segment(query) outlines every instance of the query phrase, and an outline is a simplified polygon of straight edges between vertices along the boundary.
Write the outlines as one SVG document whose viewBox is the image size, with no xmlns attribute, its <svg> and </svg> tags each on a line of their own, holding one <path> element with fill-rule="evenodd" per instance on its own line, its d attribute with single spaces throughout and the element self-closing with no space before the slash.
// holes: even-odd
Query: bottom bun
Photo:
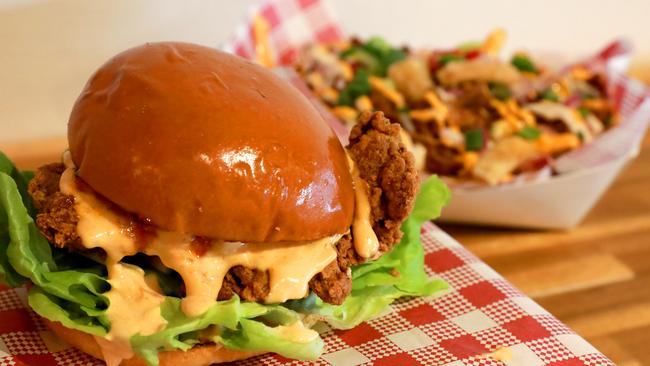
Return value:
<svg viewBox="0 0 650 366">
<path fill-rule="evenodd" d="M 187 351 L 176 350 L 172 351 L 163 351 L 159 353 L 159 366 L 207 366 L 213 364 L 236 361 L 244 359 L 265 353 L 266 352 L 257 352 L 230 350 L 219 344 L 212 343 L 193 347 Z M 96 358 L 103 360 L 101 349 L 93 336 L 83 332 L 65 327 L 61 323 L 48 320 L 43 318 L 46 325 L 61 339 L 67 342 L 78 349 Z M 138 356 L 134 356 L 133 358 L 122 361 L 119 366 L 146 366 L 146 362 Z"/>
</svg>

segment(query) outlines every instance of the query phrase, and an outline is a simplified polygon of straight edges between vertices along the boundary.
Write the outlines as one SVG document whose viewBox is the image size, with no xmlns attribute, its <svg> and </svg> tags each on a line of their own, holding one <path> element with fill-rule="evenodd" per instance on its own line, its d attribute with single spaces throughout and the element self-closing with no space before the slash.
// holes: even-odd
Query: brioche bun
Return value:
<svg viewBox="0 0 650 366">
<path fill-rule="evenodd" d="M 111 202 L 162 229 L 229 241 L 264 242 L 315 240 L 348 231 L 352 220 L 354 205 L 353 187 L 344 150 L 334 133 L 311 103 L 296 89 L 269 70 L 243 59 L 211 48 L 185 43 L 147 43 L 118 54 L 97 70 L 87 83 L 72 110 L 68 128 L 70 152 L 81 179 Z"/>
</svg>

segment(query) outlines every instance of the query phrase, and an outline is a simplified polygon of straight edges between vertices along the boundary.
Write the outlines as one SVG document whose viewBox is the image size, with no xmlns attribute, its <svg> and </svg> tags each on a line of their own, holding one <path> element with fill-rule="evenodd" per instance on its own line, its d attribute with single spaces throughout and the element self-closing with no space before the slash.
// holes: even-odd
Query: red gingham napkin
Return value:
<svg viewBox="0 0 650 366">
<path fill-rule="evenodd" d="M 414 298 L 401 300 L 393 304 L 384 315 L 350 330 L 342 331 L 321 327 L 326 346 L 324 354 L 315 364 L 337 366 L 370 365 L 386 365 L 507 366 L 582 366 L 605 366 L 614 364 L 585 341 L 529 298 L 524 295 L 444 232 L 432 224 L 426 224 L 422 232 L 426 269 L 429 274 L 439 276 L 449 283 L 450 289 L 432 298 Z M 62 343 L 49 331 L 26 305 L 26 290 L 1 288 L 0 293 L 0 366 L 15 365 L 46 366 L 98 365 L 102 363 Z M 308 363 L 289 360 L 276 355 L 264 355 L 237 363 L 241 365 L 307 365 Z M 512 358 L 505 362 L 490 357 L 489 353 L 500 349 L 507 349 Z"/>
</svg>

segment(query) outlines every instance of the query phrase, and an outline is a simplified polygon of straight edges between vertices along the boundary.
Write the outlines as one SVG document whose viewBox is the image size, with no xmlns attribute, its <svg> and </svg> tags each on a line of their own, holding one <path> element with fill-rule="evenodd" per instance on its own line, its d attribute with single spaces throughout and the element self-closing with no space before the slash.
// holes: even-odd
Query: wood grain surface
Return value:
<svg viewBox="0 0 650 366">
<path fill-rule="evenodd" d="M 566 231 L 541 231 L 515 230 L 449 225 L 440 225 L 451 235 L 527 294 L 593 344 L 620 366 L 650 365 L 650 135 L 646 135 L 640 155 L 622 173 L 579 227 Z"/>
<path fill-rule="evenodd" d="M 640 156 L 628 166 L 580 226 L 570 231 L 545 231 L 515 230 L 465 226 L 441 225 L 445 230 L 509 280 L 588 340 L 620 366 L 650 365 L 650 134 L 645 139 Z M 32 142 L 0 146 L 22 169 L 30 169 L 47 162 L 58 160 L 67 143 L 64 137 Z"/>
</svg>

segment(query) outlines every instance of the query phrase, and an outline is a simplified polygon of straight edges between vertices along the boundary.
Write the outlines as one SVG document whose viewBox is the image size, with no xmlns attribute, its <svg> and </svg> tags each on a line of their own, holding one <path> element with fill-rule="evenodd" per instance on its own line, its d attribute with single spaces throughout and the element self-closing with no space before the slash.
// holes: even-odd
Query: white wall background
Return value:
<svg viewBox="0 0 650 366">
<path fill-rule="evenodd" d="M 188 41 L 215 46 L 226 40 L 254 0 L 227 1 L 219 0 L 0 0 L 0 142 L 5 142 L 65 135 L 68 114 L 75 99 L 86 80 L 95 69 L 112 55 L 126 48 L 149 41 L 170 40 Z M 623 35 L 633 41 L 640 55 L 650 55 L 649 19 L 650 1 L 646 0 L 545 0 L 440 1 L 426 0 L 331 0 L 345 30 L 352 34 L 367 35 L 380 34 L 392 41 L 421 45 L 452 46 L 462 41 L 480 38 L 496 26 L 507 28 L 509 35 L 508 50 L 523 48 L 551 51 L 574 57 L 596 50 L 610 40 Z"/>
</svg>

